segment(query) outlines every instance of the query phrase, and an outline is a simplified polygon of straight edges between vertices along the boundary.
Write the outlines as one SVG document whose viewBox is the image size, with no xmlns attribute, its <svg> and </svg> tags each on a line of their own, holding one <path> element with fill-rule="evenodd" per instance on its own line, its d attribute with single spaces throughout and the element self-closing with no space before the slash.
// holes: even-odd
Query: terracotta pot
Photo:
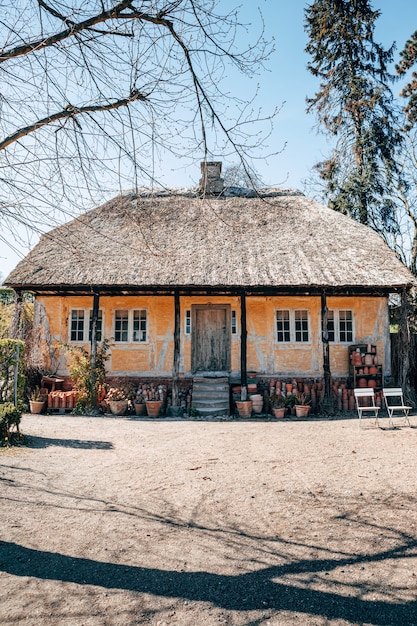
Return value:
<svg viewBox="0 0 417 626">
<path fill-rule="evenodd" d="M 273 413 L 276 418 L 282 418 L 285 416 L 286 408 L 284 407 L 280 408 L 273 408 Z"/>
<path fill-rule="evenodd" d="M 288 383 L 284 386 L 286 386 L 286 389 L 287 393 L 291 393 L 292 392 L 292 388 L 293 388 L 291 383 Z"/>
<path fill-rule="evenodd" d="M 252 403 L 251 399 L 246 401 L 236 401 L 236 406 L 238 410 L 239 416 L 242 417 L 246 418 L 251 416 L 252 410 Z"/>
<path fill-rule="evenodd" d="M 376 386 L 376 380 L 374 379 L 369 379 L 367 384 L 368 388 L 375 388 Z"/>
<path fill-rule="evenodd" d="M 138 416 L 145 415 L 146 413 L 146 407 L 145 403 L 136 403 L 134 404 L 135 408 L 135 414 Z"/>
<path fill-rule="evenodd" d="M 111 400 L 109 403 L 110 410 L 113 415 L 117 415 L 119 416 L 124 415 L 126 411 L 128 406 L 128 401 L 126 400 L 122 400 L 118 401 Z"/>
<path fill-rule="evenodd" d="M 149 417 L 159 417 L 162 406 L 162 401 L 158 400 L 147 400 L 146 403 L 146 407 L 147 413 Z"/>
<path fill-rule="evenodd" d="M 258 394 L 253 394 L 255 395 L 250 395 L 249 398 L 252 402 L 252 408 L 254 412 L 254 413 L 258 414 L 262 413 L 263 403 L 263 399 L 262 395 Z"/>
<path fill-rule="evenodd" d="M 45 405 L 45 401 L 29 401 L 30 407 L 30 412 L 34 414 L 38 414 L 42 413 L 43 410 Z"/>
<path fill-rule="evenodd" d="M 295 412 L 297 417 L 307 417 L 309 414 L 310 410 L 310 406 L 308 405 L 295 405 Z"/>
</svg>

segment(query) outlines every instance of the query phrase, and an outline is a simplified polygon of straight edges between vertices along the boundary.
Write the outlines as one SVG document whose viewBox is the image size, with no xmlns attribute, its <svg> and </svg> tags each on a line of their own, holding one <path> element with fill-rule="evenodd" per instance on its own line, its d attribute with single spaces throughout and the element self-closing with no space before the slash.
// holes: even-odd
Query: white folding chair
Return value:
<svg viewBox="0 0 417 626">
<path fill-rule="evenodd" d="M 393 427 L 393 417 L 401 417 L 401 415 L 394 415 L 394 412 L 398 411 L 403 413 L 404 419 L 410 427 L 411 425 L 409 419 L 409 413 L 412 407 L 404 404 L 403 393 L 402 388 L 384 388 L 383 392 L 385 403 L 389 418 L 389 424 Z"/>
<path fill-rule="evenodd" d="M 375 406 L 375 396 L 373 388 L 355 388 L 354 393 L 356 404 L 360 425 L 362 424 L 361 420 L 364 413 L 374 413 L 371 416 L 375 417 L 375 424 L 379 427 L 378 418 L 378 414 L 380 407 Z"/>
</svg>

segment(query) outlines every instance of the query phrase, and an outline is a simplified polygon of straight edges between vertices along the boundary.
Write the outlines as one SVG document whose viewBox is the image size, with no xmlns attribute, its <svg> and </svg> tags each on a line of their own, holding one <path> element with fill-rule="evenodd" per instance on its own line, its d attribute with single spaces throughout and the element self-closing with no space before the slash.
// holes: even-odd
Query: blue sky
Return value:
<svg viewBox="0 0 417 626">
<path fill-rule="evenodd" d="M 304 9 L 308 3 L 301 0 L 242 0 L 239 11 L 241 22 L 254 25 L 250 29 L 259 32 L 260 24 L 258 7 L 264 16 L 266 38 L 274 38 L 276 49 L 268 62 L 268 70 L 246 82 L 242 77 L 230 76 L 228 89 L 241 95 L 247 91 L 252 93 L 259 83 L 258 104 L 266 114 L 276 106 L 283 104 L 282 110 L 276 119 L 273 132 L 269 140 L 270 150 L 281 152 L 265 161 L 255 161 L 255 166 L 266 184 L 303 189 L 303 181 L 309 177 L 313 165 L 327 155 L 330 149 L 324 136 L 315 131 L 315 115 L 305 113 L 305 101 L 307 96 L 312 96 L 318 88 L 318 82 L 306 69 L 308 58 L 304 50 L 307 40 L 304 30 Z M 395 41 L 397 45 L 396 58 L 407 38 L 417 29 L 417 6 L 414 0 L 374 0 L 373 7 L 382 11 L 377 24 L 376 40 L 387 48 Z M 168 186 L 178 186 L 196 184 L 200 175 L 198 162 L 194 170 L 168 158 L 159 162 L 159 177 Z M 28 251 L 22 248 L 20 256 L 0 243 L 0 273 L 4 277 Z M 240 5 L 238 0 L 221 0 L 221 8 L 226 10 Z M 400 84 L 394 90 L 400 92 Z"/>
</svg>

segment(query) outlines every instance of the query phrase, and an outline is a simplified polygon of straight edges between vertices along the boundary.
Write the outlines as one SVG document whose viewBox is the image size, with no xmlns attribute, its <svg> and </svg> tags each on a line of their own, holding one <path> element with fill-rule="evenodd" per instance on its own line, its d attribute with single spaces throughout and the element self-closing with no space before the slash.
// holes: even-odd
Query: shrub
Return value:
<svg viewBox="0 0 417 626">
<path fill-rule="evenodd" d="M 12 429 L 13 428 L 19 433 L 19 426 L 21 418 L 21 411 L 11 403 L 7 402 L 0 405 L 0 442 L 4 443 L 9 441 Z"/>
<path fill-rule="evenodd" d="M 83 348 L 65 345 L 63 347 L 67 355 L 67 364 L 70 374 L 70 378 L 73 384 L 73 388 L 77 395 L 77 402 L 76 409 L 77 413 L 84 413 L 86 409 L 94 408 L 97 404 L 98 397 L 104 385 L 106 374 L 105 364 L 109 357 L 109 343 L 106 339 L 97 347 L 96 362 L 94 370 L 91 365 L 91 357 L 89 352 Z"/>
</svg>

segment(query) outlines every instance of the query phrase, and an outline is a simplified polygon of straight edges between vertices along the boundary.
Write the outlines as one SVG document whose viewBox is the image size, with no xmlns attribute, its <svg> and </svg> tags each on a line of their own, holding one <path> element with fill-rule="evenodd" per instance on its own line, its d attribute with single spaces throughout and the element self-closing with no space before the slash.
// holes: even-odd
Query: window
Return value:
<svg viewBox="0 0 417 626">
<path fill-rule="evenodd" d="M 352 311 L 346 310 L 339 310 L 339 338 L 340 342 L 353 342 L 353 320 Z"/>
<path fill-rule="evenodd" d="M 133 313 L 133 342 L 146 342 L 147 338 L 147 310 L 135 310 Z"/>
<path fill-rule="evenodd" d="M 329 342 L 342 343 L 352 343 L 354 335 L 353 328 L 353 312 L 350 310 L 328 310 L 328 334 Z"/>
<path fill-rule="evenodd" d="M 69 336 L 71 342 L 79 342 L 86 343 L 91 341 L 92 318 L 93 312 L 92 310 L 84 309 L 73 309 L 70 313 Z M 103 315 L 102 310 L 98 310 L 98 314 L 96 330 L 96 341 L 102 341 L 103 335 Z"/>
<path fill-rule="evenodd" d="M 309 320 L 309 314 L 308 310 L 276 310 L 276 334 L 277 342 L 281 343 L 290 342 L 304 343 L 310 341 Z"/>
<path fill-rule="evenodd" d="M 70 335 L 70 341 L 77 342 L 84 342 L 85 313 L 84 309 L 75 309 L 71 312 Z"/>
<path fill-rule="evenodd" d="M 128 340 L 129 313 L 128 310 L 115 310 L 115 328 L 114 337 L 116 342 L 127 342 Z"/>
<path fill-rule="evenodd" d="M 102 321 L 103 323 L 102 311 L 100 310 L 99 309 L 98 313 L 96 325 L 96 341 L 102 341 L 102 330 L 103 326 Z M 89 328 L 89 341 L 91 341 L 92 331 L 92 321 L 93 313 L 94 312 L 90 311 Z"/>
<path fill-rule="evenodd" d="M 185 315 L 185 333 L 186 335 L 190 335 L 191 333 L 191 310 L 186 310 Z"/>
<path fill-rule="evenodd" d="M 280 310 L 276 312 L 277 339 L 278 342 L 290 342 L 290 331 L 289 310 Z"/>
<path fill-rule="evenodd" d="M 236 335 L 237 333 L 237 319 L 236 310 L 232 310 L 231 313 L 231 331 L 232 335 Z"/>
<path fill-rule="evenodd" d="M 295 318 L 295 342 L 309 342 L 308 319 L 308 310 L 297 310 L 294 312 Z"/>
<path fill-rule="evenodd" d="M 143 309 L 137 310 L 120 309 L 114 311 L 114 338 L 115 342 L 147 342 L 147 332 L 148 328 L 147 321 L 147 311 Z"/>
</svg>

